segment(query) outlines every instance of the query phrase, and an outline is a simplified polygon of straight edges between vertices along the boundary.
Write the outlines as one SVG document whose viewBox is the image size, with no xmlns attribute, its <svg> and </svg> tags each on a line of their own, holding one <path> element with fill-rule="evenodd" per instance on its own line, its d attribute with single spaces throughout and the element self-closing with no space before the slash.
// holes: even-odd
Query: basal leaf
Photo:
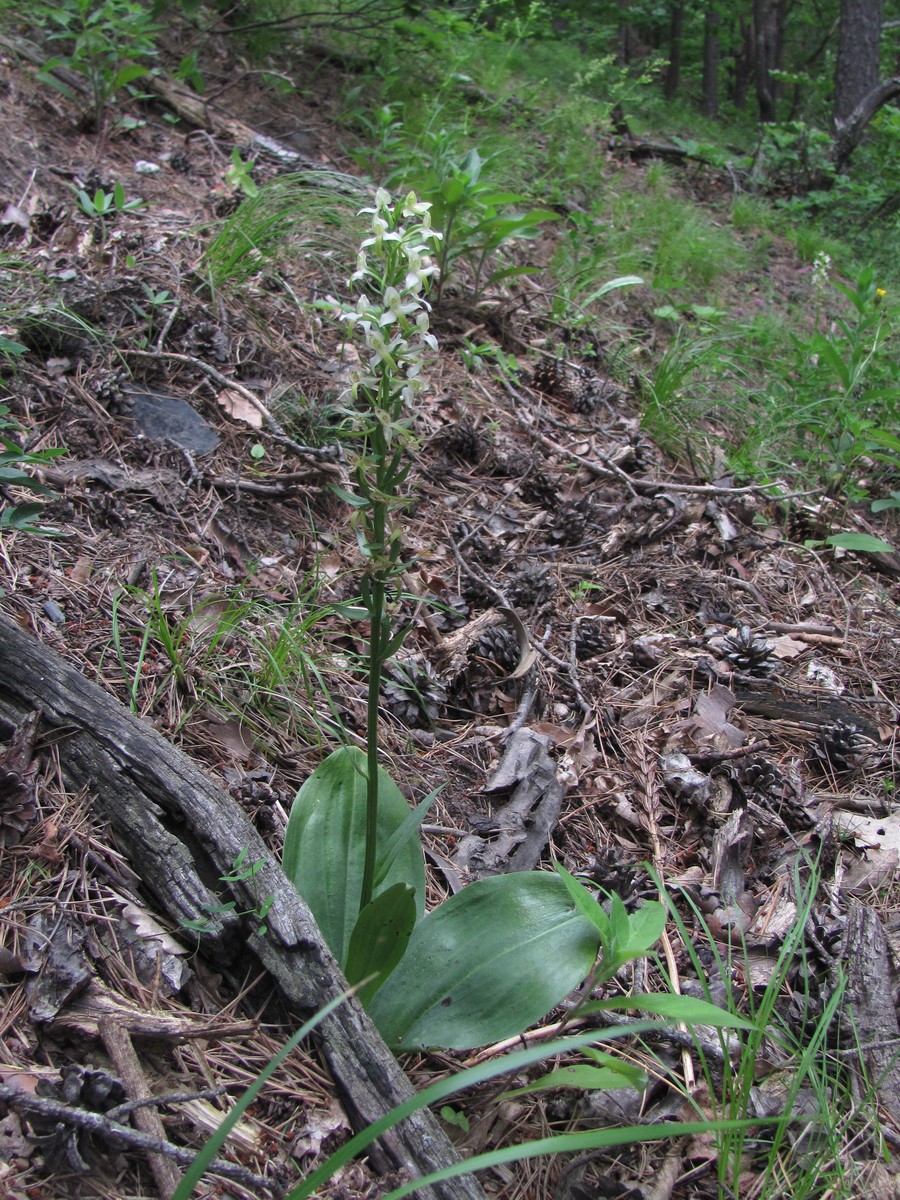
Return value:
<svg viewBox="0 0 900 1200">
<path fill-rule="evenodd" d="M 416 926 L 404 958 L 379 991 L 370 1008 L 371 1014 L 389 1045 L 398 1051 L 432 1045 L 463 1049 L 512 1036 L 541 1018 L 583 980 L 595 961 L 599 939 L 596 931 L 577 911 L 562 880 L 554 873 L 522 872 L 486 878 L 473 883 L 435 909 Z"/>
<path fill-rule="evenodd" d="M 368 1004 L 402 958 L 417 919 L 414 889 L 404 883 L 398 883 L 377 895 L 360 913 L 351 935 L 345 971 L 348 984 L 361 984 L 357 993 L 364 1006 Z"/>
<path fill-rule="evenodd" d="M 359 914 L 364 866 L 366 826 L 366 758 L 362 751 L 354 747 L 341 747 L 327 758 L 302 786 L 293 803 L 286 833 L 283 860 L 283 868 L 312 911 L 329 946 L 342 966 L 346 964 L 351 935 Z M 424 860 L 416 831 L 396 856 L 377 893 L 401 882 L 415 888 L 417 911 L 423 913 L 425 884 Z M 411 813 L 407 802 L 388 774 L 379 768 L 378 846 L 383 849 Z"/>
<path fill-rule="evenodd" d="M 826 538 L 825 543 L 834 547 L 855 551 L 871 553 L 892 553 L 894 548 L 890 543 L 870 535 L 862 533 L 840 533 Z"/>
</svg>

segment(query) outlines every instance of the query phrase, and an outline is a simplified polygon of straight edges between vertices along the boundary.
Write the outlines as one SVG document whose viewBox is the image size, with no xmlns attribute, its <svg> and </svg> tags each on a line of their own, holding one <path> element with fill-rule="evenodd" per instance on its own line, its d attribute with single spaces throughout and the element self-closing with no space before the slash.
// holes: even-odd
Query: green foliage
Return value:
<svg viewBox="0 0 900 1200">
<path fill-rule="evenodd" d="M 858 499 L 866 494 L 852 477 L 863 460 L 873 463 L 873 474 L 888 484 L 900 477 L 900 443 L 894 431 L 900 426 L 900 389 L 895 382 L 890 309 L 883 289 L 877 288 L 872 269 L 863 270 L 854 286 L 828 279 L 830 263 L 822 257 L 817 266 L 819 289 L 835 288 L 850 304 L 849 316 L 836 318 L 807 336 L 794 338 L 794 368 L 790 379 L 772 384 L 763 418 L 767 423 L 758 431 L 761 465 L 770 471 L 778 462 L 776 455 L 790 454 L 804 478 L 823 481 L 831 494 Z"/>
<path fill-rule="evenodd" d="M 230 187 L 239 189 L 246 198 L 253 199 L 259 195 L 259 188 L 252 178 L 253 163 L 244 161 L 240 154 L 239 150 L 236 146 L 232 151 L 231 164 L 226 171 L 225 180 L 226 184 Z"/>
<path fill-rule="evenodd" d="M 298 792 L 290 814 L 283 852 L 283 868 L 311 908 L 327 942 L 341 965 L 347 964 L 353 932 L 364 906 L 362 898 L 366 840 L 366 755 L 353 747 L 341 747 L 323 761 Z M 406 884 L 415 890 L 418 917 L 424 913 L 425 876 L 424 862 L 416 830 L 411 829 L 391 864 L 383 857 L 376 864 L 375 897 L 397 884 Z M 408 803 L 386 772 L 378 767 L 377 844 L 383 852 L 409 815 Z"/>
<path fill-rule="evenodd" d="M 369 1010 L 389 1046 L 399 1051 L 434 1046 L 464 1049 L 516 1035 L 545 1015 L 588 975 L 596 957 L 598 941 L 557 877 L 539 871 L 491 876 L 471 883 L 428 914 L 414 929 L 405 955 L 374 998 Z"/>
<path fill-rule="evenodd" d="M 261 271 L 276 272 L 285 262 L 304 255 L 320 260 L 323 270 L 335 271 L 335 258 L 339 265 L 350 263 L 355 252 L 355 238 L 348 232 L 359 205 L 359 195 L 342 190 L 340 177 L 333 179 L 325 172 L 305 172 L 280 177 L 261 187 L 256 195 L 247 198 L 211 240 L 204 255 L 204 263 L 212 286 L 217 289 L 239 286 Z"/>
<path fill-rule="evenodd" d="M 717 1135 L 717 1166 L 722 1195 L 733 1194 L 746 1169 L 746 1155 L 754 1153 L 759 1196 L 781 1195 L 781 1182 L 790 1179 L 792 1196 L 818 1195 L 827 1177 L 830 1194 L 849 1200 L 858 1194 L 846 1150 L 854 1125 L 868 1130 L 873 1102 L 871 1095 L 851 1104 L 847 1093 L 853 1086 L 851 1064 L 831 1048 L 844 1040 L 838 1025 L 843 1011 L 844 980 L 839 976 L 827 999 L 808 989 L 818 976 L 805 944 L 805 930 L 821 878 L 816 864 L 803 859 L 784 882 L 793 895 L 797 911 L 763 987 L 738 990 L 735 981 L 749 977 L 746 949 L 737 939 L 723 946 L 707 929 L 702 914 L 688 896 L 693 925 L 689 928 L 670 899 L 669 911 L 699 979 L 716 978 L 725 986 L 720 1010 L 733 1015 L 749 1006 L 748 1019 L 736 1025 L 729 1041 L 722 1038 L 722 1051 L 729 1070 L 710 1060 L 698 1038 L 698 1058 L 715 1117 L 726 1122 Z M 776 1074 L 782 1082 L 770 1078 L 769 1089 L 778 1099 L 778 1117 L 751 1137 L 745 1120 L 761 1076 Z M 790 1140 L 794 1112 L 800 1106 L 817 1131 L 798 1160 Z M 706 930 L 706 942 L 715 957 L 715 972 L 705 971 L 696 948 L 696 926 Z M 801 982 L 792 988 L 792 1017 L 782 1014 L 783 996 L 790 972 Z M 816 1099 L 813 1113 L 797 1102 L 803 1093 Z"/>
<path fill-rule="evenodd" d="M 51 490 L 38 481 L 25 467 L 39 468 L 47 465 L 55 458 L 65 453 L 64 448 L 50 448 L 34 451 L 25 450 L 16 437 L 22 434 L 22 427 L 10 414 L 7 404 L 0 403 L 0 530 L 13 530 L 46 536 L 57 534 L 57 530 L 35 524 L 43 508 L 41 501 L 13 501 L 11 489 L 23 490 L 39 496 L 51 495 Z M 5 337 L 0 337 L 0 354 L 9 360 L 25 352 L 25 347 Z"/>
<path fill-rule="evenodd" d="M 106 192 L 103 188 L 98 188 L 92 197 L 82 189 L 75 189 L 80 209 L 89 217 L 103 218 L 108 217 L 116 213 L 132 212 L 140 210 L 144 205 L 144 201 L 140 198 L 134 198 L 128 199 L 121 183 L 116 181 L 112 192 Z"/>
<path fill-rule="evenodd" d="M 831 280 L 830 257 L 820 253 L 811 271 L 809 301 L 803 315 L 815 318 L 815 326 L 801 334 L 758 321 L 751 325 L 735 325 L 719 310 L 689 306 L 697 322 L 685 323 L 674 304 L 656 310 L 657 317 L 680 320 L 678 331 L 644 384 L 644 424 L 664 448 L 689 461 L 700 475 L 720 470 L 725 461 L 740 476 L 771 481 L 784 478 L 825 487 L 830 495 L 850 501 L 888 498 L 900 477 L 900 390 L 895 383 L 896 337 L 889 297 L 868 268 L 853 285 Z M 835 315 L 838 294 L 844 301 L 844 315 Z M 891 509 L 888 502 L 874 511 Z M 819 313 L 828 310 L 827 322 Z"/>
<path fill-rule="evenodd" d="M 255 933 L 257 937 L 265 937 L 269 931 L 265 922 L 275 897 L 270 897 L 251 908 L 237 911 L 237 902 L 233 900 L 211 905 L 202 905 L 207 915 L 195 920 L 186 920 L 181 923 L 181 927 L 191 932 L 202 934 L 210 930 L 213 920 L 227 914 L 234 914 L 238 916 L 251 918 L 256 924 Z M 264 866 L 263 859 L 247 865 L 248 852 L 244 848 L 236 857 L 229 872 L 220 876 L 220 882 L 227 885 L 252 879 Z"/>
<path fill-rule="evenodd" d="M 64 0 L 60 3 L 36 5 L 30 11 L 28 16 L 48 32 L 48 40 L 63 43 L 64 52 L 45 63 L 41 75 L 48 84 L 70 96 L 74 94 L 51 73 L 54 68 L 62 66 L 84 77 L 87 83 L 90 97 L 90 115 L 98 128 L 103 124 L 107 106 L 116 93 L 149 73 L 149 68 L 136 61 L 156 54 L 155 36 L 158 29 L 147 6 L 134 0 Z"/>
<path fill-rule="evenodd" d="M 558 214 L 544 209 L 506 211 L 509 205 L 521 204 L 526 198 L 517 193 L 498 190 L 480 177 L 486 161 L 473 146 L 461 159 L 441 155 L 437 166 L 427 173 L 419 188 L 420 194 L 432 207 L 432 218 L 443 236 L 439 251 L 439 276 L 436 303 L 440 306 L 443 290 L 461 260 L 469 266 L 474 300 L 478 300 L 484 287 L 513 276 L 532 272 L 534 267 L 517 265 L 489 268 L 494 253 L 517 240 L 537 236 L 539 225 L 558 218 Z"/>
<path fill-rule="evenodd" d="M 183 614 L 179 595 L 176 611 L 154 569 L 149 589 L 136 586 L 122 589 L 113 597 L 111 643 L 132 712 L 146 713 L 165 700 L 175 706 L 191 706 L 202 698 L 213 711 L 234 716 L 247 733 L 271 735 L 273 726 L 291 738 L 319 743 L 324 729 L 341 732 L 341 721 L 320 669 L 321 653 L 314 636 L 317 625 L 334 610 L 317 602 L 318 583 L 312 571 L 305 588 L 294 602 L 284 605 L 237 590 L 234 594 L 209 596 Z"/>
<path fill-rule="evenodd" d="M 139 212 L 145 205 L 143 199 L 136 197 L 128 199 L 121 183 L 117 181 L 110 193 L 99 187 L 92 196 L 82 189 L 74 189 L 80 210 L 99 225 L 101 244 L 106 242 L 108 222 L 118 214 Z"/>
<path fill-rule="evenodd" d="M 351 475 L 355 490 L 334 489 L 348 505 L 365 567 L 361 588 L 362 604 L 369 621 L 367 751 L 342 747 L 323 762 L 301 788 L 292 807 L 284 850 L 284 868 L 311 908 L 341 966 L 361 984 L 372 1013 L 390 1044 L 398 1048 L 434 1044 L 465 1048 L 520 1031 L 558 1002 L 589 972 L 602 937 L 614 963 L 644 952 L 650 932 L 650 909 L 632 925 L 614 908 L 612 930 L 578 912 L 578 903 L 592 911 L 578 884 L 535 872 L 479 880 L 423 918 L 424 868 L 417 835 L 431 797 L 412 812 L 378 763 L 379 689 L 384 664 L 401 646 L 407 630 L 391 628 L 390 609 L 405 567 L 400 526 L 413 405 L 424 384 L 421 376 L 423 349 L 435 346 L 422 293 L 435 269 L 425 253 L 442 235 L 430 228 L 430 206 L 411 195 L 396 205 L 381 188 L 369 213 L 371 234 L 362 242 L 353 279 L 364 291 L 341 315 L 363 342 L 368 359 L 352 376 L 348 422 L 352 440 Z M 459 197 L 451 190 L 446 206 Z"/>
</svg>

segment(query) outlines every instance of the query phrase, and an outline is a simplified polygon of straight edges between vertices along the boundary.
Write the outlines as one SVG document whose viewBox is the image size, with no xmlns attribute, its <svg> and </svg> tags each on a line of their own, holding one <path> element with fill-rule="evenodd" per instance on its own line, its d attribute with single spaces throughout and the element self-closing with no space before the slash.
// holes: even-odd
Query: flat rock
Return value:
<svg viewBox="0 0 900 1200">
<path fill-rule="evenodd" d="M 189 451 L 199 454 L 209 453 L 217 447 L 220 439 L 208 423 L 183 399 L 148 391 L 129 391 L 131 415 L 136 428 L 143 436 L 155 440 L 172 442 Z"/>
</svg>

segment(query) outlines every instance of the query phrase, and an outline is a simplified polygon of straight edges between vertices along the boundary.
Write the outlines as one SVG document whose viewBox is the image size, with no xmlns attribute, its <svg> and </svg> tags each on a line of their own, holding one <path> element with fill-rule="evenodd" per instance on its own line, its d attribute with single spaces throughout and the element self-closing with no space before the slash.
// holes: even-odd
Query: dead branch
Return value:
<svg viewBox="0 0 900 1200">
<path fill-rule="evenodd" d="M 53 652 L 5 618 L 0 618 L 0 715 L 15 725 L 36 707 L 44 710 L 43 730 L 53 736 L 66 786 L 86 789 L 150 894 L 175 924 L 206 918 L 199 948 L 222 970 L 246 972 L 248 957 L 256 958 L 272 977 L 288 1005 L 300 1016 L 312 1015 L 347 988 L 344 979 L 309 910 L 237 803 L 213 784 L 199 766 Z M 409 1083 L 359 1002 L 350 997 L 320 1024 L 316 1033 L 352 1122 L 360 1129 L 412 1095 Z M 459 1160 L 437 1120 L 428 1110 L 415 1114 L 381 1137 L 373 1155 L 378 1165 L 420 1176 Z M 222 911 L 220 900 L 205 882 L 228 875 L 239 855 L 260 866 L 258 873 L 230 884 L 238 912 Z M 430 1200 L 485 1200 L 478 1182 L 466 1177 L 421 1189 Z M 238 915 L 271 900 L 267 934 Z"/>
</svg>

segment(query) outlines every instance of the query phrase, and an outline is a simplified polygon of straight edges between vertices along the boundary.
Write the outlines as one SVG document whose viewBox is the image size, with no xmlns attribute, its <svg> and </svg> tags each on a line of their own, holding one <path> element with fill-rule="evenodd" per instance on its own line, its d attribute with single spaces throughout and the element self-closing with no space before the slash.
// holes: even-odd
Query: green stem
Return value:
<svg viewBox="0 0 900 1200">
<path fill-rule="evenodd" d="M 376 463 L 374 495 L 371 491 L 369 546 L 377 564 L 370 575 L 368 604 L 370 624 L 368 666 L 366 828 L 363 876 L 360 900 L 360 911 L 373 899 L 377 846 L 378 792 L 378 740 L 380 689 L 385 649 L 390 637 L 385 615 L 386 586 L 390 568 L 385 563 L 388 516 L 388 501 L 382 498 L 391 482 L 384 478 L 387 469 L 387 448 L 382 428 L 376 424 L 372 434 L 372 456 Z"/>
<path fill-rule="evenodd" d="M 377 842 L 378 792 L 378 733 L 380 686 L 383 663 L 382 659 L 385 588 L 384 581 L 380 574 L 372 579 L 369 605 L 371 626 L 368 671 L 366 829 L 363 879 L 360 900 L 360 912 L 373 898 Z"/>
</svg>

